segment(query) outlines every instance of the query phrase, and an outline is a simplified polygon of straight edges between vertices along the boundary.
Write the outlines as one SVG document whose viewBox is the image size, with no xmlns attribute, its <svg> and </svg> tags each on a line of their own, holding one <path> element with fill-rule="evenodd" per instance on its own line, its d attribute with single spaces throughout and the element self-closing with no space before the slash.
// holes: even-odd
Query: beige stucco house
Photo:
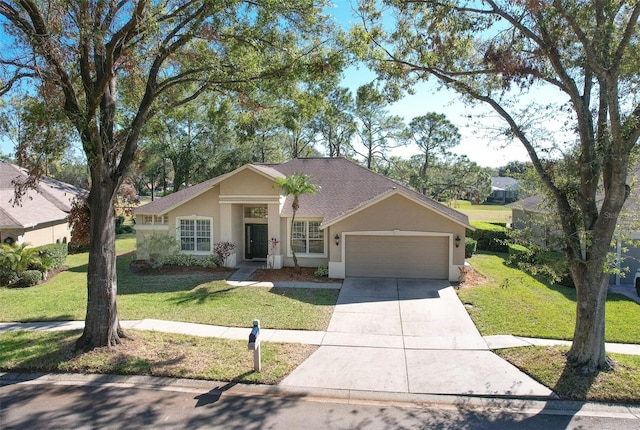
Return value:
<svg viewBox="0 0 640 430">
<path fill-rule="evenodd" d="M 26 181 L 27 177 L 27 171 L 10 163 L 0 162 L 0 243 L 14 243 L 38 246 L 54 243 L 67 243 L 71 238 L 71 231 L 68 225 L 67 218 L 73 199 L 86 197 L 86 191 L 68 184 L 46 177 L 41 178 L 35 190 L 29 190 L 19 204 L 14 204 L 14 184 Z"/>
<path fill-rule="evenodd" d="M 224 264 L 233 267 L 245 260 L 263 261 L 271 267 L 293 266 L 290 239 L 293 234 L 293 244 L 300 266 L 309 267 L 328 266 L 330 278 L 342 278 L 350 276 L 425 278 L 457 280 L 464 262 L 465 229 L 470 228 L 467 216 L 428 198 L 344 158 L 309 158 L 292 160 L 281 164 L 249 164 L 228 173 L 154 201 L 135 210 L 137 240 L 140 245 L 151 235 L 166 234 L 176 236 L 182 252 L 198 255 L 211 255 L 213 243 L 227 241 L 236 244 L 235 252 Z M 285 198 L 274 185 L 274 179 L 302 172 L 312 177 L 310 182 L 321 187 L 315 194 L 300 196 L 300 206 L 292 229 L 291 195 Z M 149 256 L 138 255 L 142 260 Z"/>
</svg>

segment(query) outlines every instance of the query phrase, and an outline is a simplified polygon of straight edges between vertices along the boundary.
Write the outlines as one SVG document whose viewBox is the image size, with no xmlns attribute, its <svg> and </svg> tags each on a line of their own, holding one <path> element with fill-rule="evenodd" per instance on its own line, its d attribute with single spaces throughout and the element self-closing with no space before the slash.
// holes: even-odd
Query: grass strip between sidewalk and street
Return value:
<svg viewBox="0 0 640 430">
<path fill-rule="evenodd" d="M 568 365 L 565 354 L 569 348 L 558 346 L 551 347 L 530 347 L 512 348 L 494 351 L 499 355 L 507 360 L 544 385 L 550 388 L 563 399 L 591 401 L 635 403 L 640 402 L 640 356 L 610 354 L 610 358 L 614 360 L 615 366 L 611 371 L 602 371 L 594 375 L 582 375 L 574 368 Z"/>
<path fill-rule="evenodd" d="M 261 343 L 262 368 L 260 373 L 253 372 L 253 351 L 247 350 L 247 341 L 197 337 L 148 331 L 127 330 L 128 338 L 115 348 L 98 348 L 86 353 L 74 353 L 73 348 L 74 342 L 80 335 L 79 331 L 40 332 L 32 331 L 17 331 L 0 333 L 0 370 L 15 372 L 72 373 L 95 374 L 140 375 L 267 384 L 275 384 L 279 382 L 316 350 L 318 346 L 264 342 Z"/>
</svg>

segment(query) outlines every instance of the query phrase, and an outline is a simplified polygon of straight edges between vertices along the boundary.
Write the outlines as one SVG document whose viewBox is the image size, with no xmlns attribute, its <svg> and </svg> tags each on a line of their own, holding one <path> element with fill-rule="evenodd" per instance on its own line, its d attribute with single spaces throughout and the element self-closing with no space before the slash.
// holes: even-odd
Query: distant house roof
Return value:
<svg viewBox="0 0 640 430">
<path fill-rule="evenodd" d="M 0 228 L 24 228 L 33 227 L 39 224 L 65 220 L 70 210 L 72 201 L 77 197 L 86 197 L 86 191 L 66 183 L 44 176 L 39 182 L 36 189 L 28 190 L 26 194 L 17 205 L 14 201 L 14 183 L 25 183 L 28 174 L 26 170 L 9 163 L 0 162 L 0 203 Z"/>
<path fill-rule="evenodd" d="M 549 212 L 548 203 L 545 198 L 539 195 L 535 195 L 514 202 L 507 205 L 513 209 L 518 209 L 522 210 L 526 212 L 543 214 Z"/>
<path fill-rule="evenodd" d="M 517 190 L 519 184 L 517 180 L 513 178 L 509 177 L 491 177 L 492 186 L 492 190 L 498 190 L 513 191 Z"/>
<path fill-rule="evenodd" d="M 468 217 L 459 212 L 410 189 L 384 176 L 369 170 L 345 158 L 336 157 L 334 158 L 298 158 L 279 164 L 249 164 L 229 173 L 183 190 L 150 203 L 137 209 L 134 213 L 151 214 L 162 214 L 204 192 L 223 180 L 243 169 L 251 169 L 270 178 L 284 177 L 296 173 L 301 173 L 311 176 L 310 182 L 321 187 L 315 194 L 301 195 L 298 216 L 323 217 L 323 226 L 326 226 L 372 203 L 395 193 L 401 194 L 433 210 L 458 223 L 469 226 Z M 281 216 L 292 216 L 291 201 L 293 196 L 288 196 L 283 206 Z"/>
</svg>

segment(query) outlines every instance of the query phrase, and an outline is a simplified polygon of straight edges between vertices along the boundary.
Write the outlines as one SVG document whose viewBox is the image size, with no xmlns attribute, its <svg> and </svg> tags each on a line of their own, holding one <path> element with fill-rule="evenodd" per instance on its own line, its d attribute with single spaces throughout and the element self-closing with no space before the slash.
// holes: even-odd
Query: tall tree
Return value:
<svg viewBox="0 0 640 430">
<path fill-rule="evenodd" d="M 357 120 L 357 133 L 363 150 L 353 149 L 364 158 L 366 167 L 370 169 L 376 168 L 376 159 L 386 159 L 389 155 L 390 150 L 405 144 L 406 134 L 406 127 L 401 117 L 389 114 L 387 109 L 388 101 L 382 92 L 377 89 L 373 82 L 359 87 L 356 94 L 355 116 Z"/>
<path fill-rule="evenodd" d="M 518 140 L 526 148 L 535 169 L 557 209 L 563 234 L 563 245 L 577 293 L 575 332 L 568 357 L 570 363 L 589 374 L 609 366 L 605 350 L 605 309 L 608 275 L 604 269 L 618 217 L 629 192 L 627 180 L 632 152 L 640 135 L 640 110 L 636 86 L 640 53 L 638 47 L 640 2 L 602 0 L 580 1 L 513 1 L 486 0 L 476 3 L 457 1 L 363 0 L 360 5 L 362 24 L 354 31 L 356 40 L 364 40 L 368 46 L 363 51 L 371 66 L 390 82 L 406 88 L 431 77 L 459 93 L 468 101 L 482 103 L 491 108 L 505 122 L 504 136 Z M 550 100 L 561 100 L 565 104 L 554 111 L 556 116 L 566 114 L 575 131 L 575 140 L 557 149 L 572 155 L 561 172 L 545 147 L 532 133 L 528 115 L 523 115 L 516 102 L 523 100 L 522 94 L 532 90 L 547 92 L 543 100 L 532 100 L 537 110 L 544 109 Z M 385 34 L 381 6 L 396 18 L 390 34 Z"/>
<path fill-rule="evenodd" d="M 294 240 L 294 229 L 295 217 L 300 205 L 299 202 L 299 196 L 306 194 L 313 194 L 318 190 L 318 186 L 313 184 L 310 182 L 311 178 L 309 175 L 298 173 L 281 178 L 277 178 L 274 182 L 274 186 L 281 188 L 281 191 L 284 196 L 293 196 L 292 205 L 291 205 L 293 213 L 292 215 L 290 227 L 290 241 L 289 245 L 291 250 L 295 269 L 299 268 L 297 257 L 295 253 Z"/>
<path fill-rule="evenodd" d="M 250 93 L 258 84 L 271 87 L 294 86 L 300 75 L 321 72 L 326 59 L 319 49 L 324 42 L 318 38 L 329 29 L 321 11 L 325 5 L 321 1 L 307 0 L 292 2 L 260 2 L 192 0 L 168 0 L 161 2 L 139 0 L 70 2 L 61 0 L 2 0 L 0 6 L 4 40 L 10 48 L 0 52 L 0 95 L 30 87 L 19 84 L 25 80 L 42 95 L 50 95 L 60 101 L 59 107 L 77 132 L 87 157 L 91 180 L 89 203 L 91 214 L 91 238 L 87 279 L 88 297 L 84 332 L 75 345 L 81 349 L 118 344 L 123 334 L 119 324 L 116 305 L 116 265 L 113 205 L 118 187 L 134 158 L 143 127 L 158 111 L 191 102 L 207 91 L 241 94 Z"/>
<path fill-rule="evenodd" d="M 456 126 L 447 119 L 445 115 L 432 112 L 422 116 L 415 117 L 410 121 L 409 128 L 413 142 L 420 148 L 423 157 L 419 175 L 426 181 L 428 180 L 428 171 L 430 162 L 439 156 L 447 156 L 448 150 L 458 145 L 460 141 L 460 135 Z M 420 191 L 426 195 L 426 187 L 422 186 Z"/>
<path fill-rule="evenodd" d="M 324 145 L 328 151 L 329 157 L 346 157 L 352 155 L 351 142 L 356 130 L 355 120 L 353 114 L 354 104 L 352 96 L 348 88 L 339 87 L 329 93 L 324 105 L 314 121 L 314 130 L 319 134 Z"/>
</svg>

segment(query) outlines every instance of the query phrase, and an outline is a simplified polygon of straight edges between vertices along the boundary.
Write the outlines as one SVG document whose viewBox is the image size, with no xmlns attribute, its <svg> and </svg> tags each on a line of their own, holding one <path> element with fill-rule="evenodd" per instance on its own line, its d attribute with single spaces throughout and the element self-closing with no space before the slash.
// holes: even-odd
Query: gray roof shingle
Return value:
<svg viewBox="0 0 640 430">
<path fill-rule="evenodd" d="M 398 191 L 453 220 L 466 226 L 470 225 L 467 216 L 410 189 L 384 176 L 369 170 L 347 159 L 340 157 L 336 158 L 300 158 L 291 160 L 281 164 L 253 164 L 248 166 L 272 178 L 282 177 L 297 173 L 307 174 L 311 177 L 310 182 L 320 187 L 319 191 L 312 195 L 300 195 L 300 208 L 297 213 L 300 216 L 323 217 L 323 226 L 385 195 Z M 163 214 L 175 207 L 195 197 L 230 176 L 236 171 L 207 181 L 154 201 L 137 209 L 134 213 L 153 214 Z M 284 204 L 281 215 L 289 217 L 292 213 L 291 204 L 292 196 L 288 196 Z"/>
<path fill-rule="evenodd" d="M 65 220 L 70 209 L 73 199 L 77 197 L 86 197 L 87 192 L 81 189 L 54 179 L 46 177 L 41 178 L 35 190 L 29 190 L 19 204 L 14 204 L 14 182 L 23 183 L 28 179 L 26 170 L 9 163 L 0 162 L 0 227 L 7 228 L 21 228 L 34 226 L 46 222 Z"/>
</svg>

